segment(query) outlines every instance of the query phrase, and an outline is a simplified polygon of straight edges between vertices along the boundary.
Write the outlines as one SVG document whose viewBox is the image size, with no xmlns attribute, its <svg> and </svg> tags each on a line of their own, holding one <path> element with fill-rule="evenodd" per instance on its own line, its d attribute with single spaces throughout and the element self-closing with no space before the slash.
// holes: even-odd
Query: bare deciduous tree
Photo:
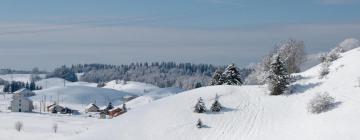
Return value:
<svg viewBox="0 0 360 140">
<path fill-rule="evenodd" d="M 23 128 L 23 123 L 21 121 L 17 121 L 16 123 L 15 121 L 15 128 L 19 133 Z"/>
<path fill-rule="evenodd" d="M 54 133 L 57 133 L 58 129 L 58 124 L 56 123 L 54 123 L 52 127 Z"/>
</svg>

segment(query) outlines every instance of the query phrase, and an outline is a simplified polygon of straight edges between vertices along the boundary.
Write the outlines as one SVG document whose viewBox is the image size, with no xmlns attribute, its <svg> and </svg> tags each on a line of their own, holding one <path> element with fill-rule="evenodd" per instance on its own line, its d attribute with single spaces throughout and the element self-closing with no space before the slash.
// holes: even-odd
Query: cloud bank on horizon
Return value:
<svg viewBox="0 0 360 140">
<path fill-rule="evenodd" d="M 312 1 L 265 1 L 206 0 L 164 1 L 160 0 L 152 1 L 120 1 L 110 0 L 106 2 L 91 1 L 73 1 L 51 2 L 42 0 L 34 2 L 15 1 L 4 1 L 0 7 L 0 16 L 4 18 L 0 19 L 0 63 L 2 68 L 30 69 L 35 66 L 44 69 L 50 69 L 62 64 L 87 63 L 103 63 L 118 64 L 147 61 L 170 61 L 221 64 L 234 63 L 243 66 L 256 61 L 274 47 L 277 42 L 290 38 L 304 40 L 310 53 L 328 50 L 347 38 L 360 38 L 360 12 L 358 0 L 320 0 L 316 2 Z"/>
</svg>

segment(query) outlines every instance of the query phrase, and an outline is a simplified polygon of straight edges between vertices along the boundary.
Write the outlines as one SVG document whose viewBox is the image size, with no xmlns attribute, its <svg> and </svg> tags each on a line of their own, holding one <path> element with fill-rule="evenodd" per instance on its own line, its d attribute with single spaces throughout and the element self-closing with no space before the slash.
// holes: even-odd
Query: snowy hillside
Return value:
<svg viewBox="0 0 360 140">
<path fill-rule="evenodd" d="M 39 81 L 36 82 L 36 85 L 40 86 L 44 89 L 55 87 L 63 87 L 65 83 L 66 86 L 81 85 L 87 86 L 96 87 L 97 84 L 96 83 L 80 82 L 82 81 L 76 82 L 70 82 L 65 80 L 61 78 L 50 78 L 46 79 L 43 79 Z"/>
<path fill-rule="evenodd" d="M 251 140 L 278 139 L 305 140 L 317 140 L 321 139 L 332 140 L 346 139 L 347 140 L 355 140 L 360 138 L 360 124 L 360 90 L 358 78 L 360 77 L 360 63 L 356 62 L 360 59 L 360 50 L 358 48 L 342 54 L 341 58 L 333 62 L 330 68 L 330 72 L 325 78 L 319 79 L 320 66 L 316 66 L 309 70 L 299 74 L 303 79 L 293 84 L 295 93 L 291 95 L 269 96 L 268 89 L 264 86 L 217 86 L 200 88 L 182 93 L 155 101 L 147 105 L 136 108 L 116 119 L 103 125 L 69 139 L 82 140 L 91 140 L 104 139 L 109 140 L 115 138 L 125 140 L 132 140 L 136 139 L 151 140 L 171 139 L 194 140 L 204 139 L 208 140 L 217 139 L 236 140 L 240 139 Z M 327 92 L 334 97 L 338 105 L 331 110 L 320 114 L 312 114 L 307 111 L 306 107 L 311 98 L 318 94 L 323 92 Z M 221 113 L 213 113 L 197 114 L 192 111 L 198 97 L 202 96 L 208 109 L 217 93 L 220 97 L 220 101 L 225 108 Z M 200 129 L 196 128 L 195 123 L 200 118 L 207 127 Z"/>
<path fill-rule="evenodd" d="M 111 89 L 107 89 L 94 87 L 84 86 L 79 85 L 77 86 L 73 85 L 75 86 L 57 87 L 42 90 L 36 91 L 36 96 L 30 98 L 38 102 L 45 96 L 47 97 L 47 101 L 51 103 L 51 102 L 58 101 L 59 99 L 60 104 L 66 105 L 72 107 L 79 108 L 83 110 L 85 106 L 91 103 L 95 103 L 100 106 L 104 106 L 111 102 L 115 105 L 118 105 L 122 103 L 122 97 L 125 96 L 132 95 L 132 94 L 115 90 Z"/>
</svg>

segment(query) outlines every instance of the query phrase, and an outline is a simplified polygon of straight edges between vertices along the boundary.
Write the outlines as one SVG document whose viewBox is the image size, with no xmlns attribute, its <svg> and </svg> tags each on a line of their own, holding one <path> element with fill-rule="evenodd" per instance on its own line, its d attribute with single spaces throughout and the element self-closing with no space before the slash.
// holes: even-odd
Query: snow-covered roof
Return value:
<svg viewBox="0 0 360 140">
<path fill-rule="evenodd" d="M 88 109 L 94 106 L 94 107 L 99 108 L 98 106 L 93 103 L 91 103 L 85 107 L 87 108 L 85 109 Z"/>
<path fill-rule="evenodd" d="M 26 88 L 22 88 L 18 90 L 13 93 L 21 93 L 32 92 L 32 91 Z"/>
</svg>

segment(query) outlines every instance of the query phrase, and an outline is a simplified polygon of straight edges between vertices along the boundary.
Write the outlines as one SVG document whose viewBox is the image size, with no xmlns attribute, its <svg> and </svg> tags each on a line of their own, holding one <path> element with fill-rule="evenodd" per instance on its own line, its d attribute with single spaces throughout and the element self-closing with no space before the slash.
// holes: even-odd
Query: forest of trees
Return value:
<svg viewBox="0 0 360 140">
<path fill-rule="evenodd" d="M 63 78 L 70 81 L 74 81 L 78 80 L 82 81 L 100 83 L 119 79 L 127 81 L 135 81 L 148 83 L 156 85 L 160 87 L 178 87 L 186 89 L 190 89 L 208 85 L 215 70 L 220 69 L 226 69 L 222 66 L 216 66 L 208 64 L 177 63 L 173 62 L 160 62 L 148 63 L 144 63 L 133 63 L 126 65 L 118 65 L 96 64 L 83 64 L 73 65 L 70 67 L 63 66 L 55 69 L 54 72 L 50 73 L 47 77 L 58 77 Z M 242 80 L 254 70 L 245 68 L 239 70 Z M 77 73 L 84 73 L 77 79 L 73 76 Z"/>
</svg>

